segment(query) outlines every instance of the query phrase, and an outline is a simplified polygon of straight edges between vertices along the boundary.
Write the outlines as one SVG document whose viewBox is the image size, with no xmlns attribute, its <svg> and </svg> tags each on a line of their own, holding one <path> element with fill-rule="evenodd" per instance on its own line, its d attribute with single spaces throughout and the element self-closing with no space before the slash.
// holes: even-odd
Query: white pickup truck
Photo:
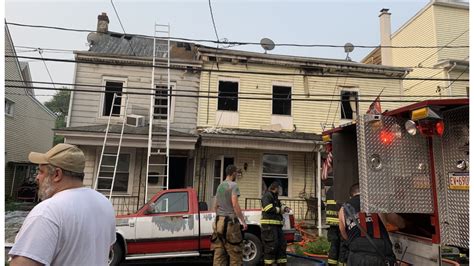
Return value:
<svg viewBox="0 0 474 266">
<path fill-rule="evenodd" d="M 215 219 L 215 213 L 207 210 L 206 203 L 199 203 L 196 191 L 190 188 L 165 190 L 158 193 L 136 213 L 129 215 L 120 215 L 116 217 L 117 239 L 110 254 L 110 265 L 117 265 L 124 260 L 136 260 L 199 256 L 210 253 L 210 236 L 212 232 L 212 224 Z M 256 265 L 262 258 L 262 246 L 260 238 L 260 227 L 261 209 L 243 210 L 248 229 L 244 235 L 244 244 L 243 257 L 245 265 Z M 288 242 L 294 241 L 295 235 L 293 214 L 284 215 L 285 220 L 284 229 L 285 237 Z"/>
</svg>

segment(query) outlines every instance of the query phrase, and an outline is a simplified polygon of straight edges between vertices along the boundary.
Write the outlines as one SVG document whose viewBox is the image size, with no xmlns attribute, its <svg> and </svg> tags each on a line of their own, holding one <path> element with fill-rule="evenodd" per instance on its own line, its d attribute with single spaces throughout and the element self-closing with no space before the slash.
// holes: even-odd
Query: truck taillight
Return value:
<svg viewBox="0 0 474 266">
<path fill-rule="evenodd" d="M 445 126 L 443 121 L 438 121 L 436 124 L 436 133 L 440 136 L 442 136 L 443 135 Z"/>
<path fill-rule="evenodd" d="M 392 143 L 395 137 L 395 134 L 393 132 L 382 130 L 380 133 L 379 137 L 381 142 L 386 145 L 388 145 Z"/>
<path fill-rule="evenodd" d="M 289 217 L 290 224 L 290 228 L 295 228 L 295 222 L 294 215 L 290 214 Z"/>
</svg>

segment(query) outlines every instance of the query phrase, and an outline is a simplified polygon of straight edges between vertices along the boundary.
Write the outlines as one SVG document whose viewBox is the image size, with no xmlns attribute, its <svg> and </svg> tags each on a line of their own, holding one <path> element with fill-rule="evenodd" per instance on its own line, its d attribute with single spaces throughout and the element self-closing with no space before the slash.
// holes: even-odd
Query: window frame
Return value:
<svg viewBox="0 0 474 266">
<path fill-rule="evenodd" d="M 16 106 L 15 102 L 10 99 L 9 100 L 6 96 L 5 99 L 5 109 L 6 109 L 8 103 L 9 107 L 10 106 L 9 110 L 11 111 L 7 113 L 6 110 L 5 110 L 4 110 L 6 116 L 13 117 L 15 112 L 15 104 Z"/>
<path fill-rule="evenodd" d="M 291 198 L 292 196 L 292 189 L 291 191 L 292 185 L 292 181 L 291 174 L 293 170 L 292 167 L 291 162 L 291 158 L 290 154 L 277 151 L 272 151 L 274 152 L 264 152 L 260 154 L 261 161 L 260 166 L 261 167 L 260 172 L 261 176 L 260 177 L 260 184 L 259 188 L 260 192 L 260 195 L 263 195 L 265 192 L 262 188 L 264 182 L 263 178 L 265 177 L 263 164 L 264 162 L 263 157 L 266 155 L 282 155 L 287 157 L 287 174 L 286 176 L 288 188 L 287 187 L 288 194 L 287 196 L 281 195 L 280 194 L 279 198 Z M 280 178 L 286 178 L 284 177 L 277 177 Z"/>
<path fill-rule="evenodd" d="M 356 120 L 358 115 L 360 111 L 359 92 L 359 88 L 354 86 L 340 86 L 339 89 L 340 104 L 339 109 L 339 118 L 341 122 L 348 122 Z M 352 117 L 353 118 L 345 118 L 344 119 L 342 110 L 343 106 L 342 101 L 342 93 L 343 91 L 350 92 L 356 92 L 356 101 L 355 99 L 356 105 L 356 110 L 353 110 Z M 350 105 L 350 101 L 348 101 L 349 103 Z"/>
<path fill-rule="evenodd" d="M 170 122 L 174 122 L 174 117 L 176 105 L 176 83 L 174 82 L 170 82 L 171 94 L 171 100 L 170 109 L 171 107 L 170 114 Z M 156 87 L 161 86 L 166 87 L 167 90 L 167 84 L 163 83 L 155 83 L 155 90 L 156 92 Z M 154 119 L 155 121 L 155 118 Z"/>
<path fill-rule="evenodd" d="M 220 174 L 219 178 L 220 180 L 219 184 L 223 182 L 226 178 L 225 173 L 225 166 L 224 168 L 225 163 L 225 159 L 228 158 L 233 160 L 233 164 L 235 165 L 236 159 L 236 157 L 232 155 L 220 155 L 215 157 L 213 161 L 212 176 L 212 185 L 211 190 L 212 196 L 213 198 L 216 194 L 215 190 L 216 190 L 218 185 L 216 186 L 214 185 L 218 178 L 215 175 L 215 173 L 216 161 L 220 161 Z"/>
<path fill-rule="evenodd" d="M 238 113 L 240 109 L 240 103 L 239 99 L 240 89 L 240 80 L 239 78 L 223 77 L 219 77 L 217 80 L 217 96 L 219 96 L 220 90 L 220 82 L 232 82 L 237 83 L 237 110 L 223 110 L 219 109 L 219 98 L 216 99 L 216 111 L 219 112 L 229 112 Z"/>
<path fill-rule="evenodd" d="M 136 155 L 136 151 L 131 148 L 122 147 L 121 151 L 119 152 L 122 154 L 127 154 L 130 156 L 130 160 L 128 170 L 128 187 L 126 192 L 120 191 L 114 191 L 112 195 L 113 196 L 129 196 L 133 194 L 133 179 L 135 171 Z M 97 147 L 96 152 L 96 161 L 94 171 L 93 182 L 94 186 L 96 181 L 97 183 L 97 176 L 102 148 L 101 147 Z M 102 193 L 104 192 L 102 191 L 111 191 L 108 189 L 98 189 L 98 186 L 96 190 Z M 100 172 L 99 175 L 100 177 Z"/>
<path fill-rule="evenodd" d="M 122 83 L 122 102 L 123 103 L 125 103 L 126 99 L 129 96 L 126 94 L 127 90 L 128 78 L 126 77 L 108 76 L 103 76 L 102 79 L 101 95 L 100 98 L 98 114 L 98 118 L 107 119 L 110 117 L 108 115 L 104 115 L 105 94 L 106 86 L 107 82 L 111 82 Z M 120 109 L 120 115 L 118 116 L 111 116 L 111 119 L 116 119 L 114 120 L 122 119 L 125 114 L 125 106 L 122 104 L 122 105 Z"/>
<path fill-rule="evenodd" d="M 163 215 L 182 213 L 188 213 L 190 210 L 190 205 L 189 198 L 190 200 L 189 193 L 186 191 L 177 191 L 175 192 L 168 192 L 162 195 L 156 199 L 153 203 L 153 210 L 150 214 L 156 215 L 159 214 L 165 214 Z M 167 210 L 166 212 L 156 212 L 156 208 L 158 203 L 158 201 L 171 194 L 185 194 L 186 196 L 186 201 L 187 209 L 184 211 L 177 211 L 171 212 Z M 170 197 L 166 198 L 169 199 L 169 198 Z"/>
<path fill-rule="evenodd" d="M 274 116 L 293 117 L 293 101 L 292 103 L 293 98 L 291 97 L 293 93 L 293 84 L 289 83 L 281 82 L 272 82 L 271 93 L 272 93 L 271 110 L 271 115 Z M 277 114 L 273 113 L 273 108 L 275 99 L 274 96 L 274 87 L 289 87 L 290 91 L 290 114 Z"/>
</svg>

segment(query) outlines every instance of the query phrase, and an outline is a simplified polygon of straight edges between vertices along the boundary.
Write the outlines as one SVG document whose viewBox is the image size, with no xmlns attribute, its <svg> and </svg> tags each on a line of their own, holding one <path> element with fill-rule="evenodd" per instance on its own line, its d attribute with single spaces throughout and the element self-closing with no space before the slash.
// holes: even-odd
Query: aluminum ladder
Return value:
<svg viewBox="0 0 474 266">
<path fill-rule="evenodd" d="M 151 83 L 148 142 L 148 149 L 146 173 L 144 201 L 145 203 L 149 200 L 148 195 L 148 185 L 150 178 L 156 178 L 159 185 L 154 187 L 165 191 L 169 187 L 169 157 L 170 135 L 170 121 L 171 97 L 170 74 L 170 25 L 155 24 L 153 46 L 153 62 Z M 156 68 L 162 69 L 165 65 L 167 68 L 166 72 L 160 71 L 160 80 L 166 75 L 166 85 L 161 82 L 157 85 L 155 81 Z M 162 128 L 166 128 L 165 132 L 161 131 Z M 167 110 L 164 112 L 164 107 Z"/>
<path fill-rule="evenodd" d="M 109 115 L 103 144 L 96 175 L 94 189 L 100 192 L 104 192 L 109 193 L 108 198 L 110 200 L 112 196 L 119 159 L 120 152 L 121 148 L 126 120 L 127 111 L 128 107 L 128 103 L 129 97 L 125 97 L 126 99 L 124 106 L 122 100 L 124 96 L 114 93 L 110 111 Z M 120 134 L 110 132 L 113 111 L 115 107 L 120 107 L 120 116 L 122 116 L 121 126 L 121 130 Z M 99 189 L 99 182 L 103 180 L 111 183 L 109 189 Z M 112 176 L 105 176 L 107 175 L 100 176 L 101 171 L 109 170 L 113 168 Z M 110 142 L 109 137 L 113 136 L 119 137 L 118 145 Z M 122 107 L 125 108 L 122 114 Z M 120 103 L 116 103 L 120 100 Z"/>
</svg>

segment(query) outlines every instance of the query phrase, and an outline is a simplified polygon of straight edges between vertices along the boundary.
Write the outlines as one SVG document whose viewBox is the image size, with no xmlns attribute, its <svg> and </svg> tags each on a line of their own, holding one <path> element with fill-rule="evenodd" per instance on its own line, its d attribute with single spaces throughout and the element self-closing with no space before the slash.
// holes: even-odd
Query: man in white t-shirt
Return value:
<svg viewBox="0 0 474 266">
<path fill-rule="evenodd" d="M 85 157 L 82 151 L 75 146 L 67 144 L 59 144 L 44 154 L 33 152 L 29 154 L 29 160 L 34 163 L 39 164 L 39 171 L 36 178 L 39 187 L 38 196 L 42 201 L 29 213 L 16 237 L 14 245 L 9 253 L 12 258 L 9 265 L 108 265 L 108 257 L 110 249 L 116 240 L 115 229 L 115 216 L 113 207 L 106 197 L 91 189 L 82 186 L 82 181 L 84 177 Z"/>
</svg>

